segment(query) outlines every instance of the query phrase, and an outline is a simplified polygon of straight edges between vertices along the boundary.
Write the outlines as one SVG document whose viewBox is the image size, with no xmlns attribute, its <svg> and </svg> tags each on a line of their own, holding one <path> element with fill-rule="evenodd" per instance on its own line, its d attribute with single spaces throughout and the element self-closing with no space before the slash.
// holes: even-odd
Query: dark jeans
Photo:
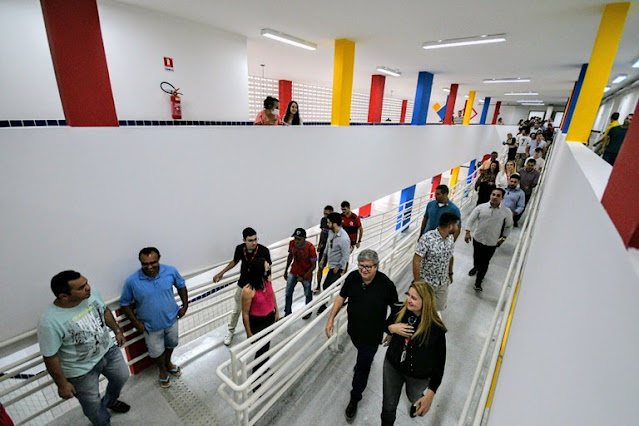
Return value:
<svg viewBox="0 0 639 426">
<path fill-rule="evenodd" d="M 494 254 L 497 247 L 495 246 L 488 246 L 478 242 L 473 238 L 473 245 L 474 249 L 473 254 L 474 267 L 477 271 L 476 281 L 475 285 L 480 286 L 487 272 L 490 260 Z"/>
<path fill-rule="evenodd" d="M 95 425 L 99 426 L 110 425 L 110 414 L 107 408 L 117 400 L 121 391 L 129 376 L 129 370 L 123 357 L 119 347 L 114 345 L 107 352 L 101 360 L 86 375 L 67 379 L 75 388 L 75 396 L 78 400 L 86 417 Z M 100 375 L 104 375 L 108 380 L 108 384 L 104 396 L 100 399 L 99 388 L 99 379 Z"/>
<path fill-rule="evenodd" d="M 341 277 L 342 270 L 341 269 L 336 273 L 335 274 L 332 267 L 328 272 L 323 284 L 323 289 L 325 290 L 336 281 Z"/>
<path fill-rule="evenodd" d="M 357 360 L 354 369 L 354 374 L 352 382 L 351 399 L 356 402 L 360 401 L 362 399 L 362 395 L 367 385 L 369 375 L 372 363 L 379 346 L 379 344 L 359 343 L 351 339 L 354 345 L 358 351 L 357 356 Z"/>
<path fill-rule="evenodd" d="M 406 384 L 406 391 L 409 401 L 413 404 L 423 396 L 423 392 L 427 389 L 430 379 L 418 379 L 403 374 L 399 371 L 385 358 L 383 369 L 383 403 L 381 416 L 382 426 L 389 426 L 393 425 L 396 418 L 396 411 L 399 401 L 404 383 Z"/>
<path fill-rule="evenodd" d="M 274 311 L 265 316 L 257 316 L 249 315 L 250 327 L 251 333 L 255 335 L 256 334 L 265 329 L 274 323 L 275 323 L 275 311 Z M 256 353 L 255 358 L 256 359 L 263 354 L 269 350 L 270 346 L 270 342 L 266 342 Z M 253 373 L 257 371 L 268 359 L 267 357 L 253 368 Z"/>
<path fill-rule="evenodd" d="M 606 151 L 605 151 L 603 155 L 603 159 L 611 165 L 614 166 L 615 161 L 618 154 L 619 153 L 614 153 Z"/>
</svg>

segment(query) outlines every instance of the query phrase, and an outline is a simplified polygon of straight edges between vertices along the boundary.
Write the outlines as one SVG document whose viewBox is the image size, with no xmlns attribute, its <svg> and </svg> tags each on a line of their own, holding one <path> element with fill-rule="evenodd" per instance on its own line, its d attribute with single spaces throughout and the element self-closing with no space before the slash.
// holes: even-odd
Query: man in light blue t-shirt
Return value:
<svg viewBox="0 0 639 426">
<path fill-rule="evenodd" d="M 460 220 L 459 225 L 453 235 L 455 242 L 460 233 L 460 229 L 462 225 L 461 218 L 461 213 L 458 207 L 448 199 L 449 189 L 446 185 L 438 185 L 435 190 L 435 200 L 430 201 L 427 205 L 423 220 L 421 226 L 421 230 L 418 239 L 426 232 L 432 230 L 437 229 L 439 225 L 440 215 L 446 212 L 456 215 Z"/>
<path fill-rule="evenodd" d="M 123 413 L 130 409 L 129 405 L 118 400 L 121 390 L 129 376 L 128 368 L 119 348 L 113 344 L 109 329 L 114 331 L 118 345 L 124 344 L 124 336 L 112 314 L 96 290 L 92 290 L 86 278 L 76 271 L 62 271 L 51 279 L 51 288 L 56 298 L 42 316 L 37 329 L 40 348 L 46 368 L 57 386 L 59 396 L 64 399 L 77 398 L 85 414 L 93 424 L 101 426 L 110 424 L 110 414 L 108 410 Z M 109 380 L 104 397 L 100 398 L 98 382 L 101 374 Z"/>
<path fill-rule="evenodd" d="M 177 319 L 184 316 L 188 308 L 188 294 L 185 281 L 175 267 L 158 263 L 161 255 L 156 247 L 148 247 L 141 250 L 138 257 L 141 264 L 141 269 L 132 274 L 126 281 L 121 295 L 120 304 L 125 315 L 138 330 L 143 333 L 150 357 L 154 360 L 159 369 L 159 382 L 161 387 L 166 388 L 170 386 L 170 376 L 179 377 L 182 369 L 171 362 L 172 351 L 178 346 L 178 326 Z M 181 309 L 176 303 L 173 287 L 176 288 L 182 303 Z M 136 311 L 132 310 L 135 303 Z"/>
</svg>

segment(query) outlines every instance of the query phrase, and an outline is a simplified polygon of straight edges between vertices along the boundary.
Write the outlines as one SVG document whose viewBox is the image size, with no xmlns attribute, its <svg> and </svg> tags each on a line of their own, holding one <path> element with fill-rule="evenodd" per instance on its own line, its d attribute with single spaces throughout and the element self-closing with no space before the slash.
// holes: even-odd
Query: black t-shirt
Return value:
<svg viewBox="0 0 639 426">
<path fill-rule="evenodd" d="M 268 263 L 272 265 L 272 262 L 269 249 L 259 243 L 253 252 L 249 252 L 246 248 L 246 244 L 242 243 L 236 247 L 233 259 L 236 264 L 241 262 L 240 276 L 238 282 L 238 286 L 243 287 L 247 281 L 247 270 L 252 260 L 256 258 L 264 258 Z"/>
<path fill-rule="evenodd" d="M 360 343 L 375 344 L 380 344 L 387 327 L 388 306 L 393 312 L 398 310 L 398 295 L 394 283 L 384 274 L 378 271 L 370 284 L 364 285 L 362 278 L 358 271 L 353 271 L 348 275 L 340 292 L 341 297 L 350 299 L 347 306 L 348 312 L 348 332 L 353 341 Z"/>
</svg>

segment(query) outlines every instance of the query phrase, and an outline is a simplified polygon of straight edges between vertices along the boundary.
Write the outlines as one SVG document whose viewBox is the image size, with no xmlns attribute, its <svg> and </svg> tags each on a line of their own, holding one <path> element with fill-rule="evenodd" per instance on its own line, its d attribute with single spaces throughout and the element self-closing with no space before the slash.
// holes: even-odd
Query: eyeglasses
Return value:
<svg viewBox="0 0 639 426">
<path fill-rule="evenodd" d="M 369 271 L 374 267 L 377 265 L 365 265 L 359 264 L 358 267 L 360 270 L 364 270 Z"/>
</svg>

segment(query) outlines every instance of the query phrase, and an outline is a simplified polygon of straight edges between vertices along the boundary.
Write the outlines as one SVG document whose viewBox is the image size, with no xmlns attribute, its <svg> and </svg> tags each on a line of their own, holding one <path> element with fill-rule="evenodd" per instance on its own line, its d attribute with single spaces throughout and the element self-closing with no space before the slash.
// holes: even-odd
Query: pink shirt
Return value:
<svg viewBox="0 0 639 426">
<path fill-rule="evenodd" d="M 275 308 L 275 298 L 273 289 L 271 281 L 267 281 L 264 290 L 256 290 L 249 310 L 249 314 L 253 316 L 265 316 L 271 313 Z"/>
<path fill-rule="evenodd" d="M 280 125 L 283 123 L 282 122 L 279 116 L 276 117 L 276 121 L 272 121 L 266 113 L 265 110 L 261 110 L 256 117 L 254 124 L 257 125 Z"/>
</svg>

